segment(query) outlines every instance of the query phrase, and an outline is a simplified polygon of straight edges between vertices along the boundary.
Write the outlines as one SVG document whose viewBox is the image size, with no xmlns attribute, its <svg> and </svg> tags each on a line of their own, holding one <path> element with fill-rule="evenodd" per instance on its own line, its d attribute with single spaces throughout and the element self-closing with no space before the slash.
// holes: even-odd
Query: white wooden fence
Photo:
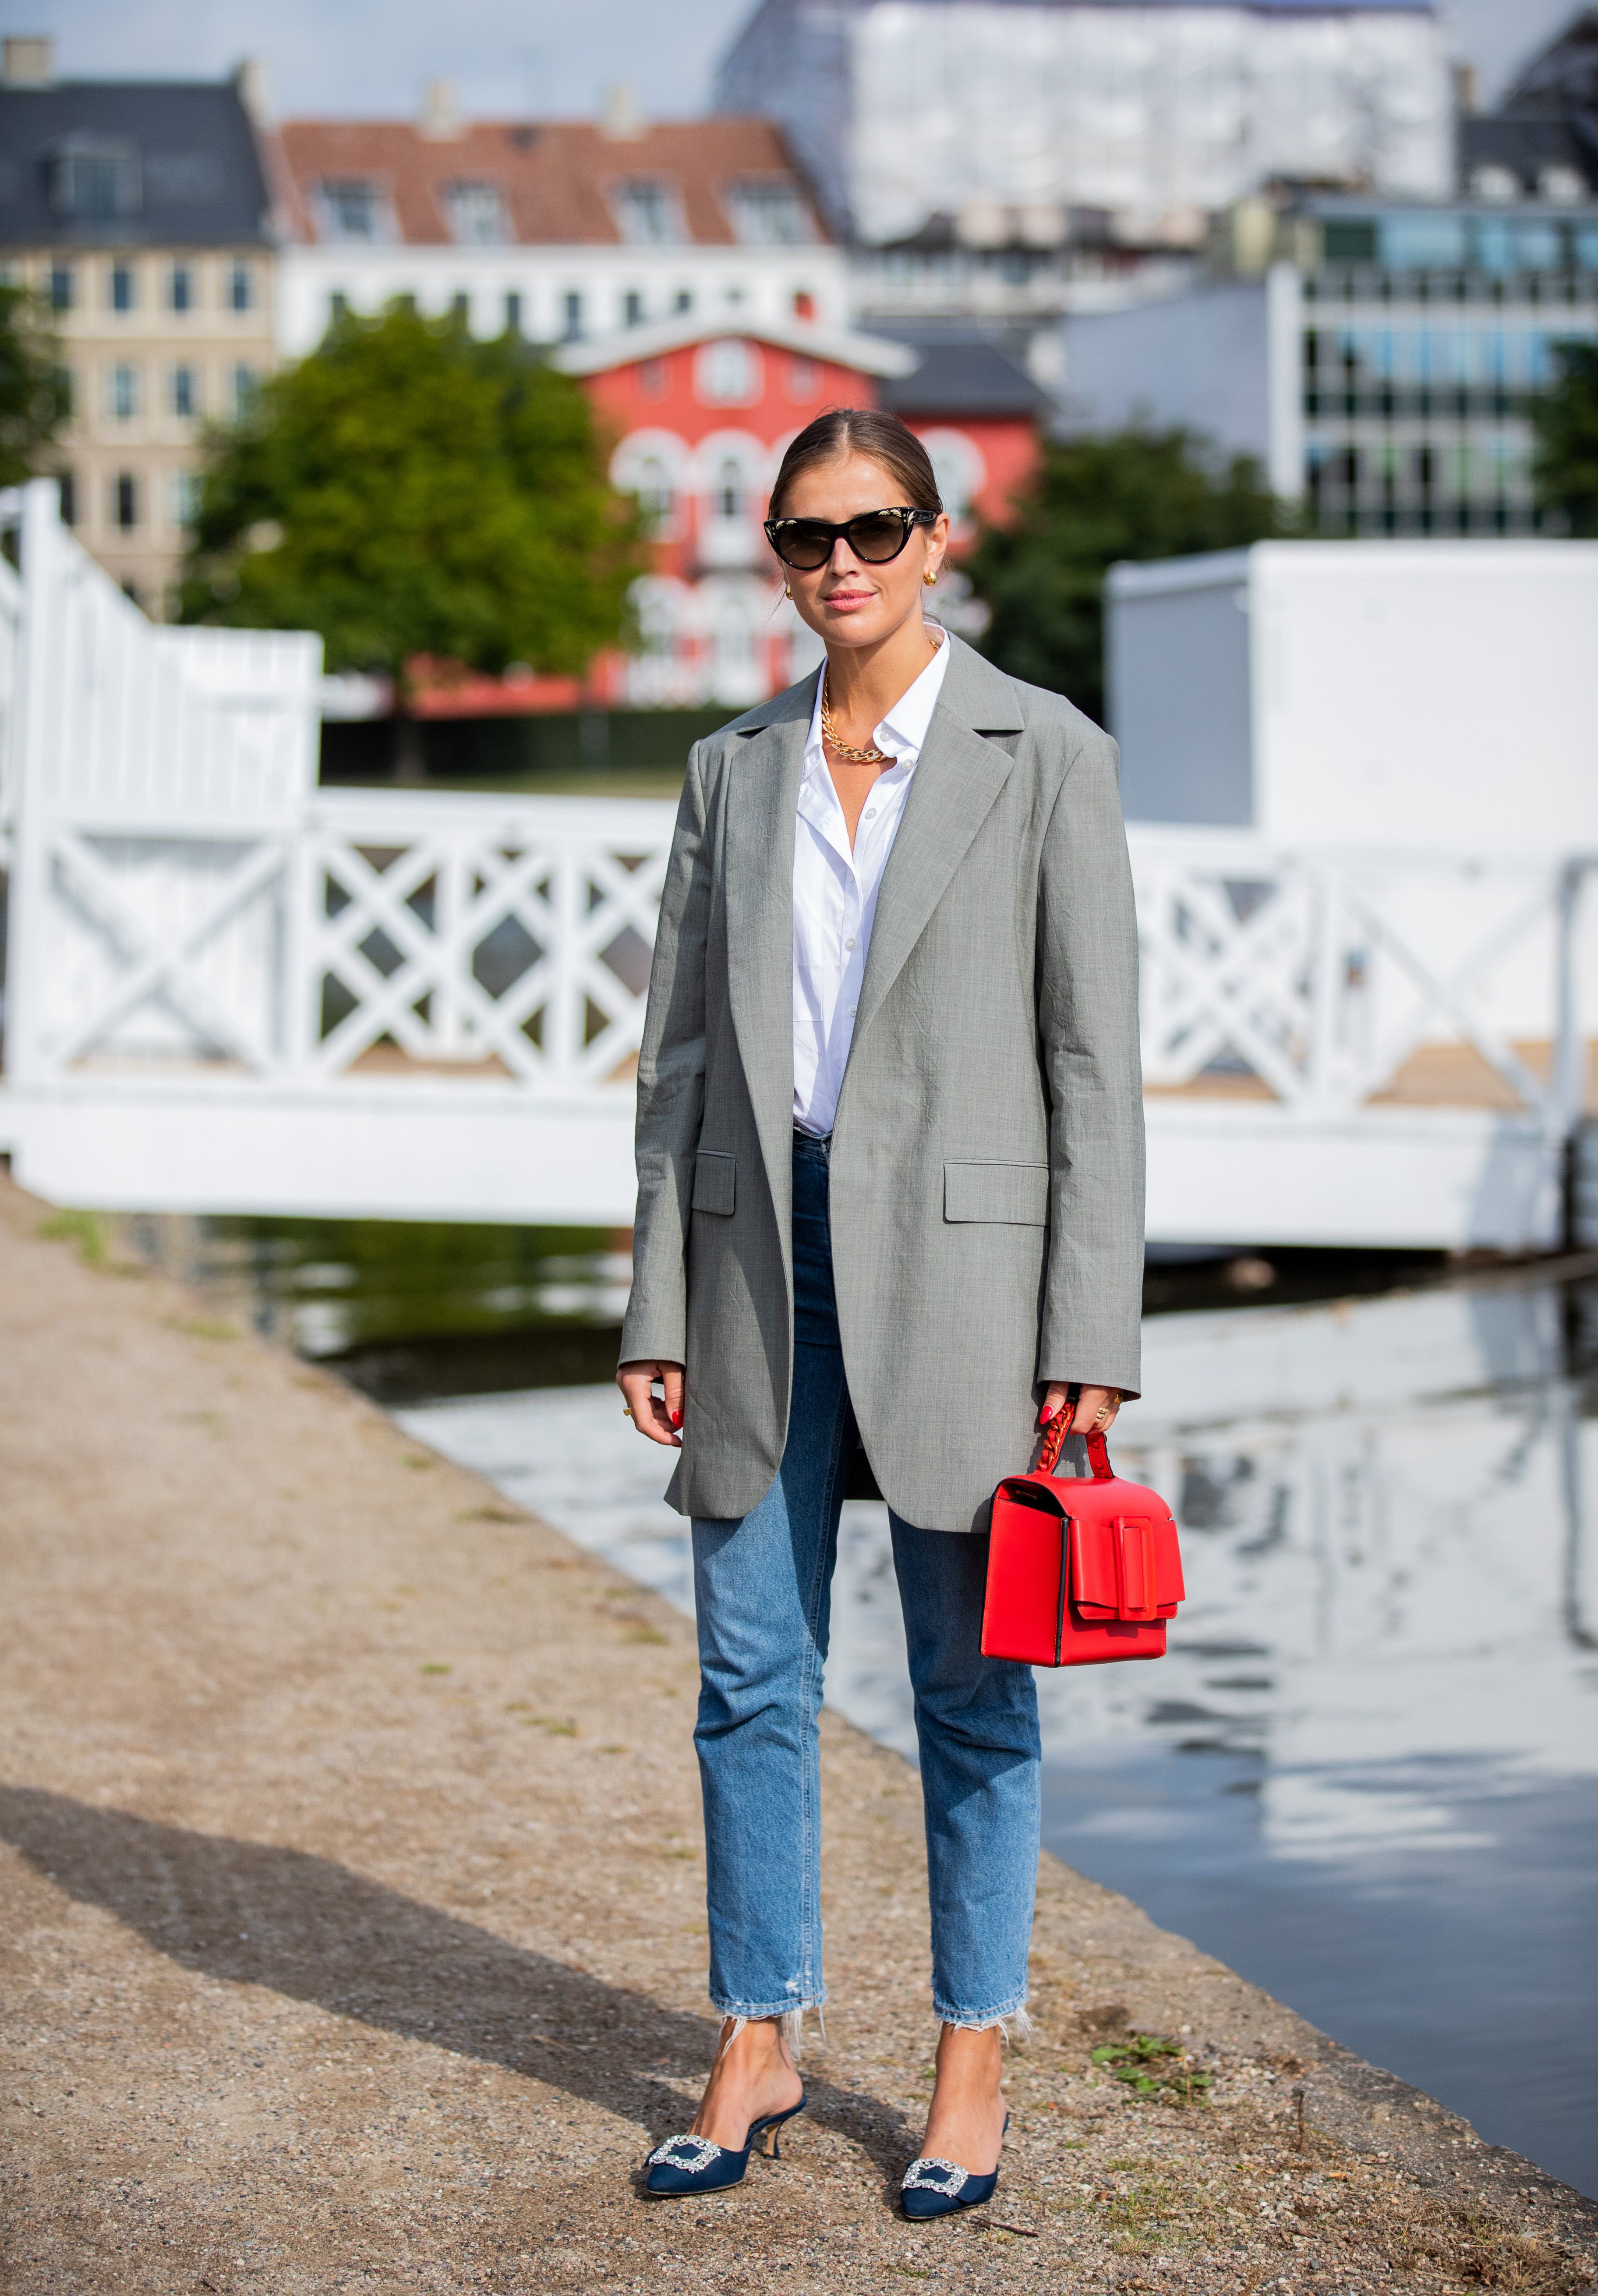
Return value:
<svg viewBox="0 0 1598 2296">
<path fill-rule="evenodd" d="M 152 629 L 60 527 L 47 485 L 22 503 L 22 583 L 0 568 L 0 833 L 10 834 L 10 954 L 0 1134 L 24 1183 L 57 1200 L 118 1206 L 626 1222 L 630 1214 L 632 1078 L 673 811 L 670 804 L 316 788 L 318 642 L 307 636 Z M 1169 1240 L 1535 1244 L 1557 1234 L 1561 1149 L 1580 1099 L 1573 927 L 1580 865 L 1282 852 L 1231 832 L 1135 829 L 1131 840 L 1143 945 L 1143 1045 L 1151 1133 L 1151 1234 Z"/>
</svg>

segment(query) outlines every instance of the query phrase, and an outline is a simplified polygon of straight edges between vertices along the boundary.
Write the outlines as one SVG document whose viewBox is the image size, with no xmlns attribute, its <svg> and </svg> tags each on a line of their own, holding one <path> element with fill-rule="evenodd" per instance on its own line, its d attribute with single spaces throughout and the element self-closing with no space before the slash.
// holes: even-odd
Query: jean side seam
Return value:
<svg viewBox="0 0 1598 2296">
<path fill-rule="evenodd" d="M 807 1637 L 801 1677 L 801 1702 L 807 1734 L 815 1727 L 810 1704 L 816 1662 L 818 1618 L 823 1593 L 827 1582 L 833 1496 L 840 1472 L 845 1420 L 849 1409 L 847 1382 L 840 1380 L 840 1397 L 834 1420 L 831 1456 L 824 1489 L 821 1516 L 822 1533 L 817 1541 L 815 1563 L 806 1616 Z M 803 1813 L 801 1932 L 804 1940 L 803 1986 L 807 1993 L 820 1987 L 813 1948 L 819 1915 L 819 1811 L 813 1801 L 811 1748 L 807 1735 L 801 1776 L 801 1799 Z"/>
</svg>

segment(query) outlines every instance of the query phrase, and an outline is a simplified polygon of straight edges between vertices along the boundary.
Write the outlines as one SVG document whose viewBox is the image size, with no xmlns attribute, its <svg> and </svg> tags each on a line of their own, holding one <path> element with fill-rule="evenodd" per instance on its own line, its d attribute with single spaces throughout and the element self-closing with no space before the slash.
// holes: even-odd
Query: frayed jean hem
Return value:
<svg viewBox="0 0 1598 2296">
<path fill-rule="evenodd" d="M 1001 2029 L 1007 2038 L 1024 2045 L 1032 2036 L 1033 2025 L 1026 2006 L 1026 1996 L 1004 2007 L 979 2012 L 961 2012 L 934 2000 L 934 2013 L 941 2023 L 955 2029 L 979 2031 Z"/>
<path fill-rule="evenodd" d="M 824 2005 L 827 1997 L 824 1990 L 797 2000 L 792 1995 L 766 2004 L 753 2004 L 710 1996 L 712 2008 L 725 2017 L 736 2017 L 750 2021 L 759 2021 L 818 2011 Z"/>
</svg>

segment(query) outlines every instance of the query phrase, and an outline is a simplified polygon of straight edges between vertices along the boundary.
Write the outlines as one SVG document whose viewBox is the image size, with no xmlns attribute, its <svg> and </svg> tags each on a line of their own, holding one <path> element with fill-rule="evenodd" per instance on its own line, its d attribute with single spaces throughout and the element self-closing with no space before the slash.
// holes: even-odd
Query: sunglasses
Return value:
<svg viewBox="0 0 1598 2296">
<path fill-rule="evenodd" d="M 935 524 L 938 512 L 894 506 L 862 514 L 837 525 L 812 519 L 783 518 L 766 521 L 763 530 L 782 562 L 797 570 L 818 570 L 829 562 L 836 541 L 842 537 L 859 562 L 873 565 L 889 562 L 904 552 L 914 526 Z"/>
</svg>

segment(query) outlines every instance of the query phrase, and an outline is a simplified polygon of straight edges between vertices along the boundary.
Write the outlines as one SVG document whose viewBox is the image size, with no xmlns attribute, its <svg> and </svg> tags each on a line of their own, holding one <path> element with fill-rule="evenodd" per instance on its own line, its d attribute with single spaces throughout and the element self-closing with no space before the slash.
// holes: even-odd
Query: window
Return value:
<svg viewBox="0 0 1598 2296">
<path fill-rule="evenodd" d="M 347 294 L 341 291 L 333 291 L 329 296 L 329 327 L 336 327 L 345 320 L 348 313 L 348 301 Z"/>
<path fill-rule="evenodd" d="M 671 243 L 683 238 L 676 197 L 668 186 L 660 181 L 636 180 L 621 184 L 616 192 L 614 208 L 618 226 L 623 240 L 632 243 Z"/>
<path fill-rule="evenodd" d="M 676 291 L 673 306 L 675 311 L 678 313 L 687 313 L 692 309 L 693 299 L 692 291 L 684 288 Z"/>
<path fill-rule="evenodd" d="M 124 578 L 119 586 L 123 595 L 135 608 L 142 606 L 142 595 L 139 584 L 133 577 Z"/>
<path fill-rule="evenodd" d="M 114 476 L 110 485 L 111 522 L 117 530 L 125 533 L 134 531 L 139 523 L 138 480 L 133 472 L 122 472 Z"/>
<path fill-rule="evenodd" d="M 73 370 L 67 366 L 57 366 L 53 371 L 61 414 L 63 419 L 70 419 L 74 413 L 76 399 L 76 386 Z"/>
<path fill-rule="evenodd" d="M 69 470 L 58 473 L 58 484 L 60 513 L 62 522 L 69 527 L 77 525 L 77 494 L 75 474 Z"/>
<path fill-rule="evenodd" d="M 180 471 L 170 473 L 168 482 L 168 522 L 173 529 L 180 531 L 192 528 L 198 515 L 201 485 L 199 473 L 190 471 Z"/>
<path fill-rule="evenodd" d="M 107 371 L 106 388 L 106 411 L 111 420 L 124 422 L 133 419 L 139 411 L 139 371 L 133 364 L 117 363 Z"/>
<path fill-rule="evenodd" d="M 463 329 L 470 329 L 471 313 L 471 298 L 469 292 L 460 291 L 453 296 L 451 303 L 451 316 Z"/>
<path fill-rule="evenodd" d="M 333 179 L 323 181 L 319 188 L 318 201 L 323 235 L 332 240 L 351 242 L 374 242 L 386 237 L 382 208 L 376 185 L 364 179 Z"/>
<path fill-rule="evenodd" d="M 58 218 L 83 223 L 116 223 L 137 217 L 142 211 L 142 178 L 138 149 L 132 142 L 83 134 L 69 137 L 47 160 L 48 197 L 52 213 Z"/>
<path fill-rule="evenodd" d="M 660 359 L 648 359 L 641 362 L 636 369 L 640 396 L 646 399 L 658 401 L 668 394 L 668 374 L 664 362 Z"/>
<path fill-rule="evenodd" d="M 663 460 L 659 455 L 648 455 L 638 465 L 635 492 L 641 513 L 651 538 L 658 538 L 668 525 L 674 513 L 675 499 L 669 474 Z"/>
<path fill-rule="evenodd" d="M 760 245 L 788 245 L 806 243 L 815 237 L 807 210 L 796 185 L 787 179 L 750 180 L 730 185 L 723 198 L 735 236 L 744 243 Z"/>
<path fill-rule="evenodd" d="M 761 357 L 753 345 L 740 338 L 722 338 L 701 346 L 696 358 L 695 373 L 696 392 L 702 403 L 712 405 L 743 406 L 757 402 L 761 393 Z"/>
<path fill-rule="evenodd" d="M 242 419 L 253 410 L 258 395 L 259 380 L 255 368 L 245 363 L 239 363 L 230 370 L 229 385 L 233 413 L 235 419 Z"/>
<path fill-rule="evenodd" d="M 200 387 L 198 372 L 193 365 L 183 364 L 171 368 L 168 379 L 168 403 L 170 414 L 181 419 L 192 419 L 200 413 Z"/>
<path fill-rule="evenodd" d="M 58 314 L 73 308 L 75 298 L 75 276 L 71 266 L 58 263 L 52 266 L 49 276 L 49 299 L 51 308 Z"/>
<path fill-rule="evenodd" d="M 168 283 L 168 299 L 170 310 L 177 314 L 186 314 L 194 308 L 194 275 L 189 265 L 179 263 L 171 267 Z"/>
<path fill-rule="evenodd" d="M 522 329 L 522 297 L 519 292 L 512 291 L 506 293 L 504 299 L 504 326 L 506 333 L 519 337 Z"/>
<path fill-rule="evenodd" d="M 563 316 L 562 332 L 564 340 L 575 340 L 583 333 L 583 298 L 579 292 L 569 291 L 564 294 L 562 308 Z"/>
<path fill-rule="evenodd" d="M 227 307 L 235 313 L 248 312 L 253 308 L 256 301 L 254 266 L 249 262 L 239 260 L 230 265 L 227 281 Z"/>
<path fill-rule="evenodd" d="M 1390 214 L 1382 219 L 1381 234 L 1383 261 L 1391 269 L 1447 270 L 1463 268 L 1465 262 L 1465 224 L 1459 214 L 1418 210 L 1410 213 Z"/>
<path fill-rule="evenodd" d="M 792 296 L 792 308 L 795 317 L 809 323 L 815 319 L 815 311 L 814 293 L 807 290 L 797 290 Z"/>
<path fill-rule="evenodd" d="M 642 323 L 644 316 L 643 297 L 641 291 L 635 290 L 625 293 L 623 309 L 624 324 L 628 326 L 634 326 Z"/>
<path fill-rule="evenodd" d="M 463 181 L 446 185 L 443 194 L 443 206 L 451 236 L 457 243 L 475 245 L 504 244 L 510 237 L 504 204 L 498 188 L 490 183 Z"/>
<path fill-rule="evenodd" d="M 110 277 L 110 304 L 114 312 L 124 314 L 133 311 L 136 303 L 136 277 L 133 267 L 127 263 L 118 262 L 111 266 Z"/>
<path fill-rule="evenodd" d="M 1323 240 L 1324 260 L 1329 264 L 1374 263 L 1377 252 L 1377 229 L 1373 220 L 1328 220 L 1324 226 Z"/>
<path fill-rule="evenodd" d="M 735 460 L 727 457 L 718 465 L 712 497 L 713 514 L 722 519 L 735 520 L 742 515 L 745 504 L 744 474 L 742 465 Z"/>
</svg>

